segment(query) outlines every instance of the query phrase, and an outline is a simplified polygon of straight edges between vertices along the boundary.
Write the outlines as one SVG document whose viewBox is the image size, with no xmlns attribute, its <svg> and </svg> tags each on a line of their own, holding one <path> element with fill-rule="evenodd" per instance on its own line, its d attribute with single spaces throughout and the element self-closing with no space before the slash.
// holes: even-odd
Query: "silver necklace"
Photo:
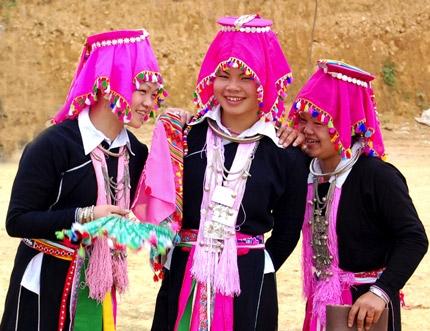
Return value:
<svg viewBox="0 0 430 331">
<path fill-rule="evenodd" d="M 313 209 L 312 218 L 309 222 L 311 226 L 312 235 L 311 244 L 313 253 L 312 260 L 313 258 L 314 274 L 318 280 L 324 280 L 328 278 L 332 275 L 330 268 L 333 258 L 333 257 L 330 253 L 328 242 L 329 230 L 329 217 L 331 210 L 336 183 L 338 176 L 349 170 L 357 161 L 361 153 L 361 146 L 354 151 L 352 158 L 345 163 L 345 164 L 331 172 L 324 173 L 316 171 L 315 166 L 316 158 L 313 159 L 309 167 L 310 171 L 313 176 Z M 320 178 L 325 177 L 331 177 L 335 177 L 330 184 L 328 191 L 325 197 L 320 198 L 318 191 L 318 183 Z"/>
<path fill-rule="evenodd" d="M 208 118 L 207 122 L 208 122 L 209 127 L 219 136 L 230 141 L 238 143 L 248 143 L 257 141 L 263 138 L 263 135 L 259 134 L 255 135 L 251 137 L 241 138 L 231 136 L 223 132 L 219 128 L 216 123 L 216 122 L 211 119 Z"/>
<path fill-rule="evenodd" d="M 318 172 L 315 168 L 315 163 L 316 163 L 318 159 L 317 158 L 313 158 L 309 166 L 310 173 L 315 177 L 328 177 L 335 176 L 339 175 L 348 170 L 355 164 L 361 154 L 361 147 L 359 147 L 350 159 L 346 162 L 340 167 L 331 172 L 321 173 L 323 172 Z"/>
</svg>

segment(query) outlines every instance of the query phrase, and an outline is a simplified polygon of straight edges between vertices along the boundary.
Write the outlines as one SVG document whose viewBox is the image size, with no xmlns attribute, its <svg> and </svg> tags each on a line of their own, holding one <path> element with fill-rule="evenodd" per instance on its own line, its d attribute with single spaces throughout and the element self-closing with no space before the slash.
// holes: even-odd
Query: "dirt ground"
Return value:
<svg viewBox="0 0 430 331">
<path fill-rule="evenodd" d="M 387 151 L 389 156 L 389 162 L 394 164 L 400 169 L 407 179 L 412 198 L 428 233 L 430 232 L 430 128 L 411 121 L 401 123 L 382 118 Z M 130 254 L 129 262 L 130 276 L 130 287 L 128 293 L 120 298 L 118 331 L 139 330 L 145 331 L 150 329 L 153 311 L 157 292 L 160 284 L 152 282 L 152 275 L 147 262 L 149 257 L 145 251 L 138 254 Z M 279 314 L 280 331 L 300 331 L 304 309 L 304 302 L 301 295 L 300 256 L 300 250 L 296 249 L 293 254 L 277 274 L 280 309 Z M 404 330 L 411 331 L 426 330 L 430 323 L 430 293 L 428 281 L 430 277 L 430 255 L 427 255 L 404 289 L 408 308 L 402 311 Z M 6 234 L 3 221 L 1 221 L 0 230 L 0 303 L 4 301 L 18 239 L 10 238 Z M 0 163 L 0 219 L 4 221 L 7 208 L 11 187 L 17 168 L 17 156 L 13 162 Z M 149 128 L 139 136 L 147 141 Z"/>
<path fill-rule="evenodd" d="M 430 0 L 351 0 L 300 1 L 294 0 L 243 0 L 239 1 L 223 0 L 116 0 L 104 1 L 102 7 L 99 0 L 78 1 L 74 0 L 0 0 L 0 160 L 5 160 L 38 133 L 64 101 L 78 58 L 87 35 L 103 31 L 145 27 L 151 35 L 151 41 L 170 95 L 167 101 L 169 105 L 192 108 L 191 100 L 200 64 L 206 51 L 218 28 L 215 23 L 217 18 L 226 15 L 239 15 L 257 13 L 273 20 L 275 30 L 293 71 L 294 82 L 288 92 L 287 104 L 291 104 L 293 98 L 312 72 L 317 59 L 323 58 L 338 59 L 362 68 L 375 75 L 374 87 L 380 113 L 413 116 L 430 107 L 430 65 L 428 59 L 430 48 Z"/>
</svg>

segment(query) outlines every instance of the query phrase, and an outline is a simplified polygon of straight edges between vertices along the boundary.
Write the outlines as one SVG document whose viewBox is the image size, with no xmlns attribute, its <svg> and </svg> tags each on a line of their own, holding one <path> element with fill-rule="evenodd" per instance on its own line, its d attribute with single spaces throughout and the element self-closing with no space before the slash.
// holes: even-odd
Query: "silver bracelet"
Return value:
<svg viewBox="0 0 430 331">
<path fill-rule="evenodd" d="M 79 223 L 80 221 L 80 208 L 76 208 L 75 211 L 74 217 L 74 221 L 75 223 Z"/>
<path fill-rule="evenodd" d="M 369 289 L 370 292 L 374 294 L 380 298 L 387 304 L 390 302 L 390 298 L 389 297 L 384 290 L 383 290 L 379 287 L 375 285 L 371 285 Z"/>
<path fill-rule="evenodd" d="M 94 220 L 94 210 L 95 206 L 93 205 L 91 206 L 89 206 L 81 208 L 77 208 L 75 212 L 75 221 L 81 224 L 85 224 L 86 223 Z"/>
<path fill-rule="evenodd" d="M 94 211 L 95 205 L 92 205 L 90 208 L 90 221 L 94 221 Z"/>
</svg>

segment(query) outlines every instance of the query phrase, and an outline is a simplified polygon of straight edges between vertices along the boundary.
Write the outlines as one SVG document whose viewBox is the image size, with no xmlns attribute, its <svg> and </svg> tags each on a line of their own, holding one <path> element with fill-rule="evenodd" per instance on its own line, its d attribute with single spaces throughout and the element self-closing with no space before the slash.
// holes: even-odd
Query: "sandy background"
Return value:
<svg viewBox="0 0 430 331">
<path fill-rule="evenodd" d="M 293 72 L 294 82 L 288 92 L 287 105 L 291 104 L 292 99 L 312 72 L 317 59 L 326 58 L 342 60 L 369 71 L 375 75 L 374 87 L 379 110 L 383 114 L 416 116 L 424 109 L 430 108 L 430 0 L 301 0 L 126 0 L 111 0 L 101 2 L 97 0 L 0 0 L 0 159 L 5 159 L 34 137 L 64 101 L 83 44 L 87 35 L 107 30 L 145 27 L 149 32 L 170 96 L 166 103 L 172 105 L 192 108 L 192 94 L 201 61 L 218 28 L 215 22 L 218 17 L 226 15 L 240 15 L 259 12 L 263 17 L 272 18 L 279 39 Z M 316 2 L 317 14 L 314 22 Z"/>
<path fill-rule="evenodd" d="M 428 234 L 430 231 L 430 128 L 411 121 L 401 123 L 384 120 L 384 133 L 390 162 L 394 164 L 400 169 L 407 179 L 411 194 L 421 219 L 425 225 Z M 118 331 L 139 330 L 145 331 L 150 329 L 155 300 L 159 284 L 152 281 L 152 274 L 148 265 L 148 256 L 145 251 L 138 254 L 130 254 L 129 262 L 131 283 L 128 293 L 121 298 L 120 306 Z M 300 260 L 300 251 L 297 247 L 293 254 L 278 272 L 278 291 L 280 307 L 279 316 L 279 331 L 300 331 L 304 312 L 304 302 L 301 295 Z M 402 310 L 403 318 L 403 326 L 405 331 L 421 331 L 428 330 L 430 325 L 430 255 L 427 255 L 405 287 L 406 301 L 410 308 Z M 0 226 L 0 313 L 1 313 L 18 240 L 7 236 L 3 221 Z M 4 221 L 12 183 L 17 167 L 16 159 L 12 162 L 0 163 L 0 219 Z M 150 128 L 146 127 L 138 133 L 142 139 L 148 141 Z"/>
</svg>

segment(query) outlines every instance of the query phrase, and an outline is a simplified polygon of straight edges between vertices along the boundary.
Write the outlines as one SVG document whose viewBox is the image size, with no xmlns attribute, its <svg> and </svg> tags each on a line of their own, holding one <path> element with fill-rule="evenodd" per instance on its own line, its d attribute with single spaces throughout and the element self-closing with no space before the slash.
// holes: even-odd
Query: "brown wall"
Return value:
<svg viewBox="0 0 430 331">
<path fill-rule="evenodd" d="M 312 66 L 318 58 L 340 59 L 360 67 L 375 74 L 377 78 L 374 85 L 380 112 L 384 116 L 399 115 L 412 117 L 430 105 L 430 0 L 325 0 L 318 0 L 318 11 L 312 48 L 310 55 L 311 35 L 316 0 L 277 0 L 233 1 L 189 0 L 116 0 L 104 1 L 92 0 L 72 1 L 28 0 L 24 1 L 0 0 L 0 158 L 5 158 L 13 151 L 21 147 L 42 129 L 64 100 L 83 43 L 86 35 L 112 29 L 144 27 L 148 30 L 170 93 L 169 105 L 192 108 L 191 97 L 199 65 L 208 46 L 217 31 L 215 20 L 218 16 L 246 14 L 257 12 L 267 18 L 271 18 L 293 70 L 295 81 L 290 91 L 289 103 L 312 70 Z M 395 75 L 389 74 L 385 78 L 395 78 L 393 87 L 384 83 L 382 69 L 394 69 Z"/>
</svg>

